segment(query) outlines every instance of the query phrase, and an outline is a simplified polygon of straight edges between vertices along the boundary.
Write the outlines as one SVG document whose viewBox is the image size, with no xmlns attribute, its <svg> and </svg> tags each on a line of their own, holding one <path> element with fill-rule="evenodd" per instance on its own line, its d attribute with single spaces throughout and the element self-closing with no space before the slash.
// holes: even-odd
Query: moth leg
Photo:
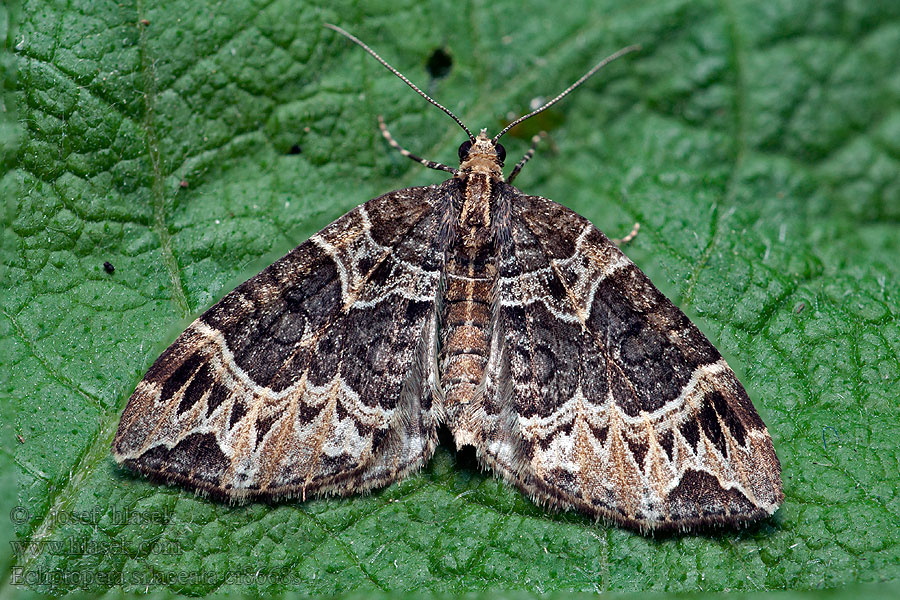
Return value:
<svg viewBox="0 0 900 600">
<path fill-rule="evenodd" d="M 506 179 L 506 183 L 511 184 L 513 180 L 518 174 L 527 162 L 534 156 L 538 142 L 549 134 L 544 131 L 540 131 L 539 133 L 532 137 L 530 148 L 523 157 L 517 164 L 510 174 Z"/>
<path fill-rule="evenodd" d="M 451 167 L 446 165 L 425 159 L 413 154 L 404 148 L 393 138 L 386 125 L 382 116 L 378 116 L 379 127 L 383 136 L 392 147 L 397 150 L 403 155 L 429 168 L 437 170 L 441 170 L 455 174 L 457 173 L 457 169 Z"/>
<path fill-rule="evenodd" d="M 635 238 L 639 231 L 640 227 L 640 223 L 636 222 L 631 230 L 625 237 L 621 238 L 616 238 L 611 240 L 615 245 L 620 247 L 631 242 Z"/>
</svg>

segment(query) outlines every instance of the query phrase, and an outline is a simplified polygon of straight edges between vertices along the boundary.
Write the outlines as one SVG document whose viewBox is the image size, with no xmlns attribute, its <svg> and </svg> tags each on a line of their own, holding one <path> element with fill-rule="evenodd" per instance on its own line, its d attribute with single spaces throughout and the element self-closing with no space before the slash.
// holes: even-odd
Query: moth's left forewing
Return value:
<svg viewBox="0 0 900 600">
<path fill-rule="evenodd" d="M 354 493 L 389 483 L 424 464 L 436 445 L 437 418 L 432 409 L 437 321 L 436 303 L 443 257 L 437 246 L 442 222 L 435 204 L 444 201 L 443 185 L 394 191 L 354 209 L 229 294 L 198 318 L 156 361 L 139 384 L 124 411 L 112 448 L 117 462 L 158 479 L 212 495 L 234 499 Z"/>
<path fill-rule="evenodd" d="M 470 435 L 483 461 L 538 500 L 555 506 L 572 507 L 640 529 L 671 529 L 718 523 L 742 523 L 773 513 L 782 500 L 780 468 L 769 434 L 740 383 L 717 351 L 681 311 L 665 298 L 627 257 L 586 219 L 547 199 L 523 195 L 508 185 L 506 233 L 501 238 L 492 344 L 484 397 L 473 409 L 481 412 L 482 430 Z"/>
</svg>

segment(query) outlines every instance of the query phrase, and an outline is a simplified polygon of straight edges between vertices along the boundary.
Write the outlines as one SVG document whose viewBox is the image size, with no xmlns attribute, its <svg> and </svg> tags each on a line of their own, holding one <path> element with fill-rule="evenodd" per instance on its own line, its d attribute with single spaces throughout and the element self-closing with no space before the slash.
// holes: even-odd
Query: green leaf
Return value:
<svg viewBox="0 0 900 600">
<path fill-rule="evenodd" d="M 16 411 L 14 432 L 4 429 L 18 483 L 18 509 L 10 513 L 17 540 L 25 543 L 3 583 L 7 592 L 26 586 L 52 592 L 160 589 L 193 596 L 214 592 L 333 594 L 349 590 L 689 591 L 810 589 L 895 580 L 900 574 L 900 289 L 900 4 L 893 2 L 582 2 L 560 7 L 503 0 L 459 5 L 424 2 L 301 5 L 296 2 L 57 2 L 26 1 L 11 44 L 17 56 L 14 112 L 21 127 L 3 125 L 4 192 L 2 259 L 2 403 Z M 233 507 L 151 483 L 116 468 L 108 451 L 121 410 L 147 367 L 189 321 L 231 288 L 357 204 L 386 191 L 443 179 L 390 151 L 377 132 L 376 116 L 382 113 L 398 140 L 418 154 L 452 164 L 461 135 L 457 127 L 355 47 L 321 25 L 326 21 L 346 26 L 475 128 L 499 129 L 507 113 L 522 114 L 533 98 L 554 95 L 609 52 L 636 42 L 644 49 L 609 66 L 543 118 L 552 138 L 516 181 L 522 190 L 552 198 L 584 214 L 614 238 L 623 236 L 637 220 L 642 230 L 627 251 L 658 285 L 692 316 L 737 370 L 770 430 L 784 468 L 785 504 L 772 520 L 743 531 L 651 538 L 568 513 L 549 513 L 479 469 L 470 455 L 444 445 L 423 472 L 370 496 Z M 448 77 L 431 80 L 427 60 L 440 47 L 453 58 Z M 526 150 L 529 132 L 504 141 L 511 157 Z"/>
</svg>

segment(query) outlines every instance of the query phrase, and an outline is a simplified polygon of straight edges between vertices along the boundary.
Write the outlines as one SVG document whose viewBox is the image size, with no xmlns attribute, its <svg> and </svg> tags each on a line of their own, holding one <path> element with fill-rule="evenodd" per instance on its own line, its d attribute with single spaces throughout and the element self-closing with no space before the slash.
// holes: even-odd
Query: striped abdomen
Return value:
<svg viewBox="0 0 900 600">
<path fill-rule="evenodd" d="M 491 295 L 496 276 L 496 270 L 492 262 L 476 267 L 474 261 L 464 265 L 454 261 L 448 270 L 444 298 L 442 325 L 441 365 L 441 380 L 448 408 L 460 403 L 468 403 L 474 398 L 483 380 L 489 346 L 489 327 L 491 315 Z"/>
</svg>

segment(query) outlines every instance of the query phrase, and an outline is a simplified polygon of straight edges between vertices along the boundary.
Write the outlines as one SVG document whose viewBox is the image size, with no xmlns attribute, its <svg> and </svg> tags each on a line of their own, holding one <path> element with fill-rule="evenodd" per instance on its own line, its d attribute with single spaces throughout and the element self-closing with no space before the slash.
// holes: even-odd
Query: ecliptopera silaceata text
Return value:
<svg viewBox="0 0 900 600">
<path fill-rule="evenodd" d="M 456 116 L 426 95 L 355 37 L 332 25 L 460 124 L 469 138 L 460 147 L 458 169 L 419 158 L 400 148 L 381 123 L 386 140 L 406 156 L 453 176 L 441 184 L 394 191 L 360 205 L 237 288 L 199 317 L 154 363 L 129 400 L 115 437 L 112 453 L 119 463 L 158 479 L 228 500 L 350 494 L 389 484 L 420 468 L 434 453 L 439 425 L 447 425 L 458 447 L 473 445 L 481 462 L 541 504 L 580 511 L 642 530 L 686 529 L 707 524 L 742 524 L 773 514 L 783 498 L 779 464 L 770 436 L 738 379 L 711 343 L 602 232 L 581 216 L 548 199 L 522 193 L 510 183 L 533 154 L 534 145 L 504 180 L 505 149 L 497 141 L 514 125 L 554 104 L 611 60 L 636 48 L 628 47 L 601 62 L 564 92 L 493 136 L 473 135 Z"/>
</svg>

